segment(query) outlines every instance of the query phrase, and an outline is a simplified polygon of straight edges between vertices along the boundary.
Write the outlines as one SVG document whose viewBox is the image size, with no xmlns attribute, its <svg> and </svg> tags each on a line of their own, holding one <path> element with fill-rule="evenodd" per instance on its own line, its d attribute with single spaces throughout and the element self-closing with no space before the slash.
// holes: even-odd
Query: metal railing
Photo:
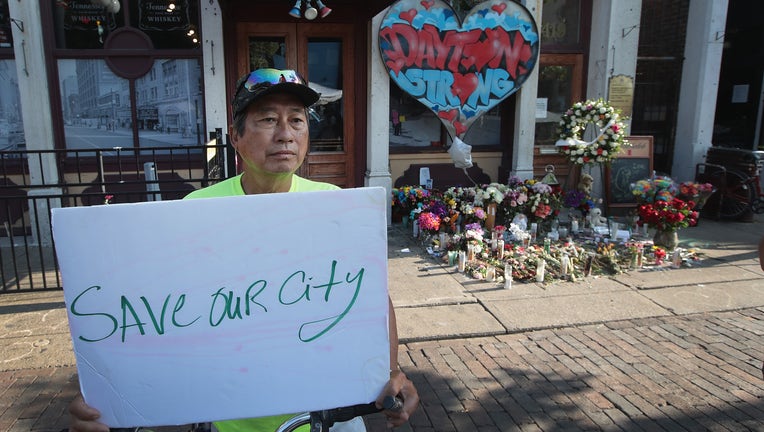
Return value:
<svg viewBox="0 0 764 432">
<path fill-rule="evenodd" d="M 119 148 L 79 150 L 28 150 L 0 151 L 0 220 L 0 293 L 58 289 L 62 288 L 52 237 L 51 208 L 180 199 L 191 191 L 214 183 L 234 173 L 234 155 L 218 134 L 208 145 L 188 147 Z"/>
</svg>

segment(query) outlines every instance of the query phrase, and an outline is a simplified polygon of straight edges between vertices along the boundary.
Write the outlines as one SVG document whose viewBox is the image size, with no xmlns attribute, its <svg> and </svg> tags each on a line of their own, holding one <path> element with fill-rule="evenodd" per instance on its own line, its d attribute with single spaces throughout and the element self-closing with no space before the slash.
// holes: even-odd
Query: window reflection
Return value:
<svg viewBox="0 0 764 432">
<path fill-rule="evenodd" d="M 0 60 L 0 150 L 23 150 L 26 145 L 23 124 L 21 114 L 21 108 L 15 60 Z"/>
<path fill-rule="evenodd" d="M 408 147 L 416 148 L 437 146 L 441 146 L 441 122 L 435 114 L 421 103 L 399 88 L 392 80 L 390 86 L 390 136 L 389 140 L 391 149 L 404 149 Z"/>
<path fill-rule="evenodd" d="M 557 139 L 556 133 L 557 127 L 562 115 L 572 103 L 572 84 L 573 75 L 572 66 L 556 64 L 558 65 L 541 65 L 539 76 L 536 120 L 535 135 L 535 145 L 553 145 Z"/>
<path fill-rule="evenodd" d="M 8 2 L 8 0 L 0 0 L 0 48 L 11 48 L 13 44 L 11 25 Z"/>
<path fill-rule="evenodd" d="M 321 95 L 318 102 L 309 110 L 310 122 L 310 152 L 327 152 L 344 150 L 343 130 L 344 118 L 343 113 L 344 103 L 342 84 L 343 77 L 342 58 L 342 43 L 340 39 L 328 38 L 311 38 L 308 42 L 308 61 L 309 79 L 311 87 Z"/>
<path fill-rule="evenodd" d="M 134 147 L 133 134 L 137 131 L 140 147 L 188 146 L 201 145 L 204 126 L 201 122 L 203 102 L 200 86 L 201 69 L 196 59 L 157 59 L 148 74 L 134 81 L 136 108 L 131 105 L 131 84 L 129 80 L 118 77 L 109 69 L 104 60 L 96 59 L 62 59 L 58 63 L 66 148 L 71 149 Z"/>
<path fill-rule="evenodd" d="M 204 129 L 201 123 L 203 104 L 202 92 L 199 84 L 201 71 L 197 60 L 181 59 L 158 59 L 150 72 L 143 77 L 136 80 L 136 104 L 137 108 L 136 123 L 141 147 L 176 146 L 202 145 Z"/>
</svg>

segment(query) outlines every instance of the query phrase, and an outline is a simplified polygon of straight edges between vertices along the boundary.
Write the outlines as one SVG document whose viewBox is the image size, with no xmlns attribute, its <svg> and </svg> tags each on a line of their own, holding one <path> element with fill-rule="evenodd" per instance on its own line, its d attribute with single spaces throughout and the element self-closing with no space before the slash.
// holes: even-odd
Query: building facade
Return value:
<svg viewBox="0 0 764 432">
<path fill-rule="evenodd" d="M 201 146 L 216 128 L 227 132 L 230 119 L 229 103 L 237 77 L 262 66 L 297 69 L 322 90 L 322 100 L 311 110 L 311 142 L 309 155 L 299 174 L 345 187 L 380 186 L 390 189 L 415 167 L 428 166 L 448 177 L 450 139 L 439 119 L 392 83 L 380 56 L 378 31 L 391 0 L 360 2 L 349 0 L 306 1 L 269 0 L 0 0 L 0 148 L 29 150 L 182 146 Z M 653 136 L 654 167 L 681 180 L 690 179 L 715 137 L 722 137 L 727 124 L 714 128 L 718 95 L 737 92 L 734 107 L 752 118 L 734 127 L 755 129 L 755 133 L 740 133 L 735 145 L 751 149 L 760 145 L 762 56 L 742 83 L 721 83 L 723 54 L 734 55 L 736 36 L 728 33 L 728 0 L 528 0 L 521 2 L 536 21 L 541 38 L 540 61 L 521 89 L 474 123 L 463 140 L 472 146 L 472 161 L 491 181 L 506 182 L 508 176 L 539 177 L 552 165 L 562 182 L 575 176 L 554 147 L 556 122 L 571 103 L 586 99 L 608 99 L 629 116 L 630 134 Z M 54 160 L 41 159 L 25 168 L 32 182 L 56 184 L 65 179 Z M 477 1 L 450 1 L 457 13 L 464 16 Z"/>
</svg>

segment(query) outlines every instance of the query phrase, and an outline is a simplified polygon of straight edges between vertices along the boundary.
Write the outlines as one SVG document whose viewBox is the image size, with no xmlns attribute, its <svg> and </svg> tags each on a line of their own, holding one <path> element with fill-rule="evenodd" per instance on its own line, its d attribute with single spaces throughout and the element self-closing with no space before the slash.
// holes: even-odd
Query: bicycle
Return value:
<svg viewBox="0 0 764 432">
<path fill-rule="evenodd" d="M 696 180 L 709 182 L 715 186 L 716 190 L 707 201 L 717 210 L 719 218 L 726 219 L 736 219 L 751 211 L 758 214 L 764 213 L 764 198 L 760 184 L 760 172 L 764 163 L 760 161 L 749 166 L 746 172 L 741 169 L 729 169 L 722 165 L 707 163 L 698 164 L 696 168 Z"/>
</svg>

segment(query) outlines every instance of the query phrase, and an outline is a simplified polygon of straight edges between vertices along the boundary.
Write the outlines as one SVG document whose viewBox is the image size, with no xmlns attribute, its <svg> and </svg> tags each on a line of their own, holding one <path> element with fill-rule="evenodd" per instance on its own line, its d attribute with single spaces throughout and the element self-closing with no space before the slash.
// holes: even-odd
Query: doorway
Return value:
<svg viewBox="0 0 764 432">
<path fill-rule="evenodd" d="M 355 114 L 350 101 L 354 100 L 352 81 L 354 76 L 352 26 L 344 24 L 322 25 L 310 23 L 241 23 L 237 29 L 237 44 L 238 48 L 236 78 L 254 69 L 265 67 L 281 69 L 294 69 L 300 72 L 321 95 L 319 101 L 309 109 L 310 133 L 310 145 L 306 159 L 297 174 L 313 180 L 336 184 L 341 187 L 355 187 L 353 176 L 354 168 L 353 163 L 357 143 L 353 142 L 355 120 Z"/>
</svg>

